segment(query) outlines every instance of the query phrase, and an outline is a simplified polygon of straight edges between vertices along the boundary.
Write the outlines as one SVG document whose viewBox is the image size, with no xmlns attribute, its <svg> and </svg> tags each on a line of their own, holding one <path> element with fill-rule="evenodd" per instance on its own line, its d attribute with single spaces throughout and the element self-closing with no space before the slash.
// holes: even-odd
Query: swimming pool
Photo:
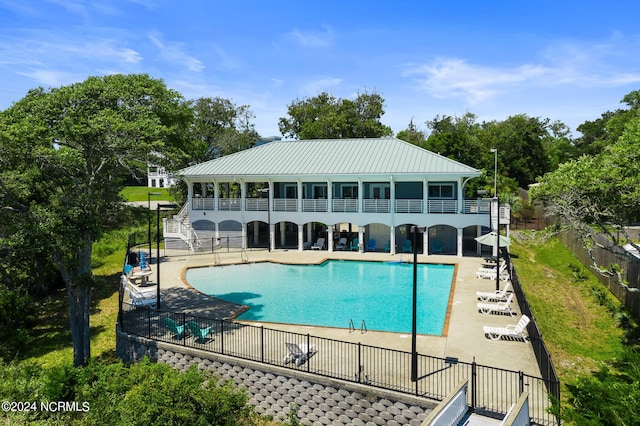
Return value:
<svg viewBox="0 0 640 426">
<path fill-rule="evenodd" d="M 347 328 L 352 320 L 355 327 L 360 329 L 363 319 L 368 330 L 374 330 L 410 333 L 412 326 L 412 307 L 413 265 L 407 263 L 329 260 L 317 265 L 296 265 L 272 263 L 267 262 L 187 269 L 185 278 L 191 286 L 205 294 L 231 302 L 249 306 L 248 310 L 236 319 Z M 442 335 L 451 291 L 454 269 L 453 265 L 419 264 L 417 275 L 418 302 L 417 307 L 417 334 Z"/>
</svg>

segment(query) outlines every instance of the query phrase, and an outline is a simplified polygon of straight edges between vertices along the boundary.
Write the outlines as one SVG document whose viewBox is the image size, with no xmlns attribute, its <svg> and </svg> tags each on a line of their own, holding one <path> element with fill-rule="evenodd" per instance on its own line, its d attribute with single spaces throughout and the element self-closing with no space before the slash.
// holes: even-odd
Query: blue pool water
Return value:
<svg viewBox="0 0 640 426">
<path fill-rule="evenodd" d="M 363 319 L 368 330 L 374 330 L 410 333 L 412 320 L 413 264 L 358 261 L 337 261 L 331 260 L 318 265 L 290 265 L 271 263 L 246 264 L 187 269 L 186 281 L 196 289 L 206 294 L 231 302 L 249 306 L 249 310 L 240 315 L 237 319 L 348 328 L 351 319 L 358 330 Z M 441 335 L 444 327 L 454 270 L 452 265 L 419 264 L 417 275 L 418 302 L 417 307 L 417 334 Z"/>
</svg>

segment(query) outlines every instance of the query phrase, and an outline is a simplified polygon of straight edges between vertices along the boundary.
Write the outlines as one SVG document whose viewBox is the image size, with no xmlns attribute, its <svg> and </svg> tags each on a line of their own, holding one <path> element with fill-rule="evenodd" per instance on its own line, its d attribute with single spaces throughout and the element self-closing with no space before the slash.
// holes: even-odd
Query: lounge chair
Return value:
<svg viewBox="0 0 640 426">
<path fill-rule="evenodd" d="M 524 334 L 526 327 L 530 321 L 529 317 L 523 314 L 518 323 L 515 325 L 510 324 L 505 327 L 498 327 L 484 326 L 483 328 L 485 335 L 489 338 L 493 340 L 499 340 L 503 337 L 519 338 L 524 340 L 528 339 Z"/>
<path fill-rule="evenodd" d="M 366 250 L 369 251 L 376 251 L 376 240 L 372 238 L 370 238 L 367 244 L 367 246 Z"/>
<path fill-rule="evenodd" d="M 346 250 L 347 246 L 347 238 L 343 237 L 341 237 L 336 247 L 337 250 Z"/>
<path fill-rule="evenodd" d="M 496 280 L 496 268 L 480 268 L 477 272 L 477 278 L 482 279 L 489 279 Z M 507 266 L 506 263 L 502 263 L 499 268 L 500 280 L 506 281 L 509 280 L 509 274 L 507 270 Z"/>
<path fill-rule="evenodd" d="M 511 284 L 508 280 L 504 286 L 502 290 L 498 290 L 493 292 L 483 292 L 479 291 L 476 293 L 478 299 L 485 302 L 490 301 L 506 301 L 507 297 L 507 292 Z"/>
<path fill-rule="evenodd" d="M 300 366 L 302 364 L 307 360 L 317 353 L 314 344 L 310 344 L 308 350 L 306 343 L 297 344 L 293 343 L 285 343 L 289 352 L 289 353 L 283 360 L 284 364 L 288 364 L 290 362 L 294 362 L 296 366 Z"/>
<path fill-rule="evenodd" d="M 431 250 L 432 254 L 437 254 L 435 253 L 441 254 L 442 252 L 442 247 L 441 242 L 439 239 L 435 239 L 433 240 L 432 241 Z"/>
<path fill-rule="evenodd" d="M 354 238 L 351 242 L 350 246 L 350 250 L 353 251 L 359 251 L 359 240 L 358 238 Z"/>
<path fill-rule="evenodd" d="M 411 240 L 407 239 L 406 239 L 403 244 L 403 245 L 402 249 L 403 253 L 411 253 L 413 252 Z"/>
<path fill-rule="evenodd" d="M 509 313 L 509 315 L 514 315 L 514 312 L 511 310 L 510 305 L 512 301 L 513 297 L 513 293 L 510 293 L 506 300 L 502 302 L 499 302 L 495 304 L 487 303 L 483 303 L 481 302 L 477 303 L 477 307 L 480 312 L 484 314 L 495 313 Z"/>
<path fill-rule="evenodd" d="M 320 250 L 324 248 L 325 240 L 325 238 L 318 238 L 315 244 L 311 246 L 311 249 L 314 250 Z"/>
<path fill-rule="evenodd" d="M 177 340 L 181 339 L 185 333 L 186 329 L 185 325 L 177 325 L 177 323 L 172 319 L 168 317 L 167 316 L 164 320 L 165 325 L 170 331 L 173 335 L 172 337 Z"/>
<path fill-rule="evenodd" d="M 146 306 L 155 306 L 157 302 L 157 289 L 155 286 L 151 287 L 139 287 L 132 283 L 126 275 L 122 275 L 121 280 L 125 293 L 127 293 L 132 304 L 137 307 Z"/>
<path fill-rule="evenodd" d="M 189 321 L 187 325 L 189 329 L 194 336 L 194 341 L 200 341 L 200 343 L 205 343 L 205 338 L 211 331 L 212 327 L 201 328 L 200 325 L 193 321 Z"/>
</svg>

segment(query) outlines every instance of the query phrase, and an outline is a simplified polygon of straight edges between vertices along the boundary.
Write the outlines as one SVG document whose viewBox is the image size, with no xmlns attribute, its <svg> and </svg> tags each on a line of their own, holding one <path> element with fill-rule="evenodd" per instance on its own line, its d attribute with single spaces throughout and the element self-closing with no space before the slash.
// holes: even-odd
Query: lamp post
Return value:
<svg viewBox="0 0 640 426">
<path fill-rule="evenodd" d="M 417 274 L 417 233 L 424 233 L 426 227 L 412 226 L 411 231 L 413 234 L 413 284 L 412 307 L 412 332 L 411 379 L 412 383 L 417 381 L 417 340 Z"/>
<path fill-rule="evenodd" d="M 160 204 L 160 202 L 157 206 L 157 258 L 157 292 L 156 307 L 159 311 L 161 307 L 160 305 L 161 301 L 160 296 L 160 263 L 161 265 L 160 258 L 160 212 L 161 208 L 174 208 L 178 206 L 175 204 Z"/>
<path fill-rule="evenodd" d="M 491 149 L 494 154 L 494 199 L 493 203 L 496 209 L 496 224 L 495 228 L 496 238 L 495 244 L 496 264 L 496 291 L 500 290 L 499 289 L 499 275 L 500 259 L 499 236 L 499 200 L 497 190 L 497 162 L 498 152 L 497 148 Z"/>
<path fill-rule="evenodd" d="M 148 213 L 147 211 L 148 219 L 148 234 L 149 256 L 149 263 L 152 263 L 152 253 L 151 232 L 151 225 L 150 200 L 151 196 L 158 196 L 162 195 L 161 193 L 157 192 L 148 192 Z"/>
</svg>

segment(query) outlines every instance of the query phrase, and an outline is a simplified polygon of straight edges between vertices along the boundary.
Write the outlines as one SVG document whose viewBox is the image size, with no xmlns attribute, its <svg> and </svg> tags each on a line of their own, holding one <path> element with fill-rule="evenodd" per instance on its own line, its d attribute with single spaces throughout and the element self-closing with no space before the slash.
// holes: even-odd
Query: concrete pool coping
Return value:
<svg viewBox="0 0 640 426">
<path fill-rule="evenodd" d="M 442 336 L 417 335 L 417 351 L 422 354 L 443 358 L 454 357 L 464 362 L 475 361 L 479 364 L 516 371 L 539 377 L 540 373 L 530 342 L 504 340 L 496 341 L 486 338 L 482 329 L 484 325 L 504 327 L 508 324 L 517 324 L 520 313 L 517 303 L 512 303 L 512 309 L 518 316 L 482 314 L 477 311 L 476 291 L 491 291 L 495 289 L 495 281 L 476 278 L 476 272 L 483 262 L 482 258 L 441 255 L 418 255 L 418 263 L 456 264 L 452 295 L 448 312 L 448 333 Z M 208 254 L 189 254 L 165 258 L 160 267 L 161 279 L 161 294 L 164 301 L 163 309 L 217 318 L 231 318 L 242 310 L 243 306 L 207 296 L 191 288 L 184 280 L 184 272 L 190 267 L 212 266 L 217 263 L 224 264 L 242 263 L 243 255 L 250 262 L 268 261 L 286 263 L 313 264 L 329 259 L 391 261 L 403 260 L 412 261 L 413 255 L 403 254 L 342 252 L 282 250 L 270 251 L 255 251 Z M 348 329 L 248 321 L 245 323 L 333 339 L 411 352 L 411 334 L 373 331 L 361 333 L 358 327 L 352 333 Z"/>
</svg>

